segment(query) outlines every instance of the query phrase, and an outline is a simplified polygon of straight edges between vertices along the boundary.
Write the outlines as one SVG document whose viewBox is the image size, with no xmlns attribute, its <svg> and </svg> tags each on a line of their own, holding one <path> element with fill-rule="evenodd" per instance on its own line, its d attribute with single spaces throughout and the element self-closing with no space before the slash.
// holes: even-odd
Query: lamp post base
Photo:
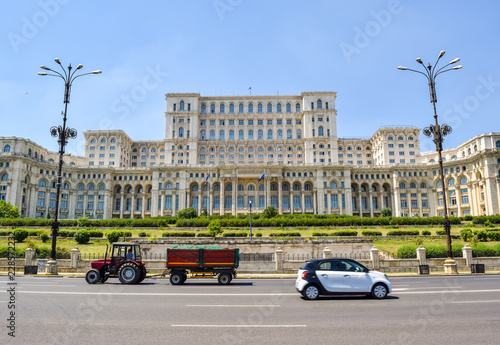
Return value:
<svg viewBox="0 0 500 345">
<path fill-rule="evenodd" d="M 54 259 L 50 259 L 49 261 L 48 259 L 45 269 L 45 273 L 48 275 L 58 275 L 58 264 L 56 260 Z"/>
<path fill-rule="evenodd" d="M 453 258 L 448 258 L 445 260 L 444 267 L 444 273 L 447 274 L 454 275 L 458 274 L 457 264 L 456 260 L 452 259 Z"/>
</svg>

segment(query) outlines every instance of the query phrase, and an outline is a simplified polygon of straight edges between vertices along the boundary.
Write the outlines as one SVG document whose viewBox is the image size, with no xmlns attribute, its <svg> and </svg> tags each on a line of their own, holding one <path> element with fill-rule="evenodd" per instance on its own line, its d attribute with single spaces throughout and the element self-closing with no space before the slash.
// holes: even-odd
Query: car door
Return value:
<svg viewBox="0 0 500 345">
<path fill-rule="evenodd" d="M 353 293 L 370 292 L 371 290 L 372 280 L 369 274 L 363 270 L 366 269 L 355 261 L 349 260 L 339 260 L 339 269 L 341 269 L 343 274 L 345 290 L 346 293 L 352 292 Z"/>
<path fill-rule="evenodd" d="M 327 292 L 334 293 L 339 293 L 344 291 L 344 274 L 338 270 L 338 265 L 336 260 L 327 260 L 319 262 L 319 263 L 316 269 L 316 274 L 323 287 Z"/>
</svg>

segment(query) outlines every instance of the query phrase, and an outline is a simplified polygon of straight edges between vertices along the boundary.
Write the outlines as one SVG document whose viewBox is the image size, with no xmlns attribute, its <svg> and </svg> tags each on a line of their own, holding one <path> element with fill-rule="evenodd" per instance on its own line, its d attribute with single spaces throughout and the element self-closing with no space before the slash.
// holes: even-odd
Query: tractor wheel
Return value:
<svg viewBox="0 0 500 345">
<path fill-rule="evenodd" d="M 141 283 L 145 278 L 146 276 L 146 272 L 147 274 L 146 268 L 145 266 L 141 266 L 140 269 L 140 277 L 136 283 L 137 284 Z"/>
<path fill-rule="evenodd" d="M 181 273 L 175 272 L 170 274 L 170 283 L 173 285 L 177 285 L 182 284 L 183 280 L 183 276 Z"/>
<path fill-rule="evenodd" d="M 187 273 L 183 273 L 182 276 L 182 280 L 181 284 L 185 283 L 187 279 Z"/>
<path fill-rule="evenodd" d="M 231 275 L 228 273 L 220 273 L 218 277 L 218 280 L 219 284 L 227 285 L 230 284 L 230 283 L 232 279 Z"/>
<path fill-rule="evenodd" d="M 119 267 L 118 274 L 119 279 L 122 284 L 135 284 L 138 280 L 140 277 L 140 270 L 135 263 L 129 262 L 127 262 L 123 264 Z"/>
<path fill-rule="evenodd" d="M 95 284 L 99 282 L 100 278 L 100 274 L 98 270 L 94 269 L 90 269 L 86 274 L 85 278 L 88 284 Z"/>
</svg>

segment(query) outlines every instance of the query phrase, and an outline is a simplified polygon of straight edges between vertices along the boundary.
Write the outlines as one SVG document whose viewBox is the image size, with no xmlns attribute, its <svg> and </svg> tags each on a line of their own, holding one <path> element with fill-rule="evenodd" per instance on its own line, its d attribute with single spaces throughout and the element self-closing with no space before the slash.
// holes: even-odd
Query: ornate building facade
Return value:
<svg viewBox="0 0 500 345">
<path fill-rule="evenodd" d="M 258 212 L 272 205 L 281 213 L 342 214 L 370 217 L 379 216 L 382 208 L 389 207 L 395 216 L 434 216 L 443 214 L 443 207 L 437 153 L 420 153 L 419 137 L 420 129 L 415 127 L 382 127 L 369 139 L 338 138 L 336 123 L 335 92 L 305 92 L 295 96 L 249 96 L 203 97 L 195 93 L 175 93 L 166 95 L 166 139 L 155 141 L 134 141 L 121 130 L 85 131 L 85 157 L 64 156 L 60 218 L 132 218 L 173 215 L 187 207 L 194 207 L 201 213 L 205 208 L 211 214 L 247 214 L 251 209 Z M 490 133 L 474 137 L 456 148 L 443 151 L 450 216 L 500 214 L 500 133 Z M 18 206 L 23 217 L 44 218 L 54 214 L 58 153 L 51 152 L 27 139 L 0 136 L 0 198 Z"/>
</svg>

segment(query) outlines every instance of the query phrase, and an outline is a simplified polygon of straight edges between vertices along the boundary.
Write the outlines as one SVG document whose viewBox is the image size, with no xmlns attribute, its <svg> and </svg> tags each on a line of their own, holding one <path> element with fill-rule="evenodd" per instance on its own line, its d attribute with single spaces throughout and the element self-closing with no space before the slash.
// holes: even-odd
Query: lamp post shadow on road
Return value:
<svg viewBox="0 0 500 345">
<path fill-rule="evenodd" d="M 444 176 L 442 154 L 444 137 L 452 132 L 452 128 L 446 124 L 439 125 L 436 105 L 437 100 L 435 86 L 435 80 L 438 75 L 448 71 L 462 69 L 461 65 L 448 68 L 447 67 L 460 61 L 459 57 L 454 59 L 442 67 L 436 70 L 439 61 L 445 53 L 444 49 L 439 55 L 433 67 L 429 62 L 426 67 L 420 58 L 415 59 L 423 68 L 424 72 L 407 68 L 402 66 L 397 67 L 400 70 L 406 70 L 418 73 L 424 75 L 428 81 L 430 96 L 430 101 L 433 105 L 434 115 L 434 123 L 423 129 L 423 134 L 428 137 L 432 137 L 435 144 L 438 155 L 438 159 L 440 172 L 440 179 L 442 191 L 444 214 L 443 226 L 446 234 L 447 252 L 447 258 L 444 265 L 446 274 L 458 274 L 456 261 L 453 258 L 451 242 L 451 224 L 448 217 L 445 180 Z"/>
<path fill-rule="evenodd" d="M 65 84 L 64 101 L 65 107 L 63 113 L 63 124 L 58 126 L 54 126 L 49 129 L 52 136 L 58 138 L 59 150 L 59 159 L 58 166 L 56 198 L 54 217 L 52 224 L 52 241 L 50 259 L 47 263 L 46 268 L 46 274 L 57 275 L 58 273 L 58 266 L 56 258 L 56 244 L 59 227 L 58 221 L 59 213 L 59 207 L 60 193 L 62 182 L 62 175 L 63 157 L 68 139 L 74 139 L 77 137 L 77 133 L 76 129 L 66 127 L 67 113 L 68 104 L 70 101 L 70 97 L 71 87 L 74 80 L 81 76 L 93 74 L 100 74 L 101 70 L 98 70 L 87 73 L 80 74 L 75 76 L 76 72 L 84 66 L 79 64 L 73 72 L 71 64 L 65 69 L 58 58 L 54 60 L 61 67 L 63 74 L 43 65 L 40 67 L 44 70 L 52 72 L 53 73 L 42 72 L 38 72 L 38 75 L 43 76 L 52 76 L 62 78 Z"/>
</svg>

